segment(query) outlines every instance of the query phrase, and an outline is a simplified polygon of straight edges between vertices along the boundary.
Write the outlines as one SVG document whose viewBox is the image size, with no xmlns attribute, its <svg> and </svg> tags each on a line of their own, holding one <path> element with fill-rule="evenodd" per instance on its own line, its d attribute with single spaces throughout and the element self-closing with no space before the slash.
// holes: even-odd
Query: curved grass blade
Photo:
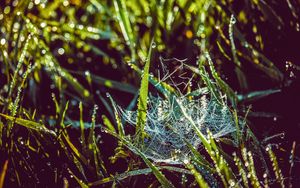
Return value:
<svg viewBox="0 0 300 188">
<path fill-rule="evenodd" d="M 222 101 L 221 96 L 218 89 L 215 84 L 210 78 L 208 72 L 205 70 L 204 61 L 199 59 L 198 61 L 199 65 L 199 67 L 197 68 L 193 66 L 184 64 L 188 69 L 195 73 L 199 75 L 204 82 L 208 89 L 211 96 L 218 101 L 218 103 L 222 104 Z"/>
<path fill-rule="evenodd" d="M 242 43 L 247 44 L 248 48 L 247 46 L 248 51 L 252 54 L 252 57 L 249 57 L 243 53 L 239 52 L 238 55 L 246 59 L 250 62 L 252 62 L 253 65 L 262 71 L 271 78 L 277 81 L 282 81 L 284 76 L 283 77 L 283 73 L 274 65 L 275 64 L 260 52 L 253 46 L 249 43 L 248 43 L 246 39 L 243 35 L 241 31 L 236 27 L 235 28 L 235 37 Z M 252 58 L 254 58 L 254 62 L 253 60 Z"/>
<path fill-rule="evenodd" d="M 21 67 L 25 60 L 26 54 L 27 53 L 29 44 L 32 37 L 30 34 L 29 34 L 25 42 L 23 49 L 21 50 L 21 54 L 18 61 L 16 69 L 15 68 L 11 83 L 9 92 L 9 96 L 11 95 L 15 86 L 17 77 L 20 69 L 21 69 Z"/>
<path fill-rule="evenodd" d="M 97 177 L 99 178 L 104 176 L 103 173 L 106 174 L 106 169 L 102 160 L 100 150 L 97 146 L 95 132 L 96 116 L 98 108 L 97 104 L 96 106 L 95 104 L 94 107 L 92 117 L 92 126 L 89 133 L 88 138 L 88 148 L 90 149 L 94 156 L 94 163 L 96 171 Z"/>
<path fill-rule="evenodd" d="M 205 170 L 209 171 L 211 173 L 215 173 L 215 171 L 211 165 L 197 150 L 198 149 L 195 149 L 186 139 L 185 142 L 193 155 L 193 156 L 192 160 L 196 162 L 197 164 L 201 165 L 201 167 L 205 168 Z"/>
<path fill-rule="evenodd" d="M 160 81 L 156 78 L 154 76 L 150 76 L 152 77 L 149 77 L 149 82 L 160 92 L 166 97 L 170 97 L 172 95 L 176 95 L 176 90 L 171 86 L 165 82 L 161 81 Z M 142 70 L 137 66 L 133 64 L 129 63 L 127 64 L 135 71 L 139 74 L 142 75 Z"/>
<path fill-rule="evenodd" d="M 260 99 L 270 95 L 273 94 L 280 92 L 281 92 L 281 89 L 270 89 L 268 90 L 258 91 L 254 91 L 246 94 L 244 95 L 239 95 L 237 96 L 238 100 L 239 101 L 244 102 L 248 102 Z"/>
<path fill-rule="evenodd" d="M 0 113 L 0 117 L 1 116 L 10 121 L 13 121 L 18 124 L 27 128 L 38 131 L 38 132 L 42 132 L 50 134 L 54 136 L 56 136 L 56 133 L 54 131 L 50 130 L 44 126 L 44 125 L 33 121 L 27 120 L 20 118 L 16 118 L 12 116 L 7 115 Z"/>
<path fill-rule="evenodd" d="M 136 94 L 138 90 L 137 88 L 132 85 L 128 84 L 129 83 L 124 83 L 113 80 L 108 79 L 100 76 L 97 76 L 88 72 L 77 71 L 67 70 L 68 72 L 73 74 L 76 75 L 85 75 L 86 78 L 87 76 L 87 80 L 91 80 L 91 82 L 93 82 L 100 85 L 104 86 L 108 88 L 117 90 L 122 91 L 133 94 Z"/>
<path fill-rule="evenodd" d="M 118 134 L 123 137 L 125 136 L 125 131 L 120 117 L 118 113 L 116 105 L 114 101 L 108 92 L 107 95 L 110 100 L 112 105 L 113 105 L 115 118 L 117 125 L 118 130 Z"/>
<path fill-rule="evenodd" d="M 80 179 L 69 169 L 68 170 L 68 171 L 75 179 L 80 186 L 82 188 L 89 188 L 89 186 Z"/>
<path fill-rule="evenodd" d="M 161 183 L 162 187 L 167 188 L 173 188 L 175 187 L 162 173 L 159 169 L 159 168 L 154 165 L 144 154 L 142 151 L 124 137 L 122 137 L 119 135 L 103 127 L 102 128 L 104 131 L 105 132 L 113 136 L 118 139 L 119 139 L 119 141 L 129 149 L 140 156 L 146 164 L 151 170 L 152 172 L 160 183 Z"/>
<path fill-rule="evenodd" d="M 241 69 L 241 65 L 242 67 L 240 60 L 238 59 L 237 52 L 234 40 L 234 33 L 233 35 L 234 29 L 234 25 L 236 21 L 236 17 L 235 19 L 234 15 L 231 15 L 229 27 L 229 38 L 230 40 L 231 50 L 233 57 L 233 61 L 235 64 L 236 65 L 235 70 L 240 86 L 242 90 L 246 90 L 248 89 L 248 85 L 245 74 L 243 72 Z"/>
<path fill-rule="evenodd" d="M 211 72 L 213 77 L 216 81 L 216 82 L 220 88 L 229 98 L 234 108 L 235 107 L 236 109 L 237 103 L 237 97 L 233 90 L 231 89 L 229 85 L 222 80 L 219 75 L 215 69 L 213 65 L 213 63 L 208 52 L 206 52 L 206 58 L 208 61 L 210 69 Z"/>
<path fill-rule="evenodd" d="M 102 116 L 103 124 L 110 130 L 113 132 L 116 132 L 116 130 L 111 122 L 107 116 L 103 115 Z"/>
<path fill-rule="evenodd" d="M 129 84 L 119 82 L 112 80 L 107 79 L 102 77 L 91 74 L 91 77 L 93 82 L 98 84 L 103 85 L 109 88 L 114 89 L 121 91 L 127 92 L 128 93 L 135 94 L 137 92 L 137 88 Z"/>
<path fill-rule="evenodd" d="M 111 177 L 108 177 L 94 182 L 87 184 L 90 186 L 97 186 L 111 182 L 116 181 L 120 181 L 130 177 L 142 175 L 147 175 L 151 173 L 152 172 L 151 168 L 146 168 L 144 169 L 133 170 L 131 171 L 125 172 L 121 174 L 117 174 Z M 171 171 L 176 172 L 187 174 L 191 174 L 191 172 L 185 169 L 180 168 L 176 167 L 168 166 L 164 166 L 160 167 L 156 167 L 160 170 L 164 169 L 167 170 Z"/>
<path fill-rule="evenodd" d="M 75 156 L 81 160 L 85 165 L 88 165 L 88 161 L 79 151 L 73 144 L 66 134 L 64 133 L 62 133 L 61 136 L 62 141 L 67 144 L 67 145 L 73 153 L 74 155 Z"/>
</svg>

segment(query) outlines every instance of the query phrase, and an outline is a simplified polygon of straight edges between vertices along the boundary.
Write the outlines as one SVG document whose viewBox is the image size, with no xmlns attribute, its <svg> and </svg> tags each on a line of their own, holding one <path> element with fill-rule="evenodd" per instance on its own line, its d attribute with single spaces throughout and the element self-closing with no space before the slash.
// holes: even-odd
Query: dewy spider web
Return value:
<svg viewBox="0 0 300 188">
<path fill-rule="evenodd" d="M 167 81 L 169 85 L 177 89 L 178 92 L 182 95 L 183 95 L 180 89 L 178 88 L 181 86 L 183 86 L 183 90 L 185 90 L 189 84 L 191 87 L 193 76 L 189 77 L 184 74 L 187 72 L 181 73 L 180 74 L 181 70 L 183 70 L 185 62 L 188 60 L 186 59 L 176 59 L 178 58 L 165 59 L 161 57 L 160 58 L 159 57 L 160 61 L 159 67 L 160 66 L 160 69 L 158 68 L 157 72 L 158 80 L 159 81 L 156 85 L 161 84 L 159 83 Z M 174 70 L 170 72 L 165 64 L 168 63 L 172 64 L 170 63 L 175 62 L 179 63 L 179 64 Z M 176 78 L 177 81 L 174 80 L 173 77 L 177 77 Z M 161 72 L 159 71 L 162 71 L 162 75 L 161 76 Z"/>
<path fill-rule="evenodd" d="M 145 127 L 145 131 L 149 137 L 146 138 L 144 144 L 145 147 L 141 149 L 144 154 L 155 162 L 175 163 L 181 163 L 181 160 L 185 158 L 190 154 L 190 150 L 187 146 L 186 141 L 190 143 L 194 148 L 198 148 L 201 142 L 189 121 L 184 116 L 176 102 L 171 100 L 167 100 L 157 97 L 149 96 L 149 106 L 147 116 L 147 121 Z M 209 129 L 215 139 L 235 131 L 234 122 L 230 111 L 227 106 L 222 106 L 214 100 L 208 100 L 205 96 L 196 100 L 190 100 L 185 97 L 180 97 L 175 99 L 181 104 L 183 108 L 192 119 L 204 135 L 207 135 L 207 129 Z M 128 123 L 132 125 L 136 124 L 137 111 L 126 111 L 119 107 L 119 109 L 123 119 Z"/>
<path fill-rule="evenodd" d="M 191 99 L 184 95 L 179 90 L 178 86 L 186 81 L 188 85 L 191 79 L 180 75 L 179 76 L 182 82 L 178 84 L 172 79 L 172 75 L 176 75 L 176 71 L 182 71 L 185 60 L 171 59 L 166 59 L 160 58 L 163 74 L 164 74 L 162 78 L 158 74 L 159 81 L 169 81 L 169 84 L 176 88 L 181 95 L 178 97 L 172 97 L 168 99 L 164 99 L 160 97 L 149 96 L 148 101 L 147 120 L 144 131 L 148 134 L 144 141 L 144 148 L 139 148 L 147 157 L 155 162 L 162 162 L 174 164 L 182 163 L 180 162 L 189 156 L 190 150 L 187 145 L 187 142 L 191 144 L 196 149 L 200 146 L 201 142 L 189 120 L 183 115 L 182 110 L 186 112 L 202 133 L 203 135 L 207 135 L 207 129 L 212 133 L 214 138 L 221 137 L 235 131 L 235 123 L 232 115 L 227 105 L 218 103 L 215 99 L 208 99 L 206 95 L 204 95 L 200 98 L 196 99 Z M 136 125 L 137 111 L 132 111 L 124 110 L 120 107 L 117 108 L 123 120 L 129 124 L 134 126 Z M 181 64 L 173 72 L 169 72 L 166 68 L 163 61 L 176 61 Z"/>
</svg>

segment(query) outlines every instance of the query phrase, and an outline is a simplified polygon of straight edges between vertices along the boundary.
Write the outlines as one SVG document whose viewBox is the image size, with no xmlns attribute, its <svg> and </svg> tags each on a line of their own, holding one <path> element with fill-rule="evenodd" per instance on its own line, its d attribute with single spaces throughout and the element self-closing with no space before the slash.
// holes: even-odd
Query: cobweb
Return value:
<svg viewBox="0 0 300 188">
<path fill-rule="evenodd" d="M 190 155 L 190 149 L 187 145 L 187 141 L 197 150 L 201 144 L 200 138 L 197 135 L 192 125 L 182 112 L 184 110 L 203 134 L 203 135 L 207 136 L 207 129 L 211 132 L 214 138 L 218 138 L 233 132 L 235 131 L 235 124 L 234 119 L 230 110 L 226 104 L 221 104 L 212 98 L 207 94 L 192 99 L 183 93 L 192 84 L 194 75 L 184 70 L 186 59 L 181 60 L 176 58 L 166 59 L 160 57 L 159 67 L 157 69 L 158 84 L 161 82 L 166 82 L 179 92 L 179 97 L 163 98 L 157 96 L 155 97 L 150 94 L 148 100 L 147 120 L 145 126 L 145 131 L 147 135 L 144 141 L 144 146 L 139 148 L 144 154 L 148 158 L 158 163 L 162 162 L 172 164 L 179 164 Z M 135 126 L 137 117 L 137 111 L 126 110 L 118 106 L 119 113 L 124 121 L 128 124 Z M 173 69 L 171 71 L 168 67 Z"/>
<path fill-rule="evenodd" d="M 212 133 L 214 138 L 218 138 L 235 131 L 235 123 L 232 117 L 232 115 L 228 107 L 220 104 L 213 100 L 209 100 L 204 96 L 199 99 L 190 100 L 185 97 L 173 98 L 173 100 L 162 99 L 161 97 L 156 97 L 150 96 L 148 106 L 147 120 L 144 131 L 146 132 L 148 136 L 144 142 L 144 147 L 140 148 L 147 158 L 151 159 L 155 162 L 162 162 L 174 164 L 181 163 L 181 161 L 190 155 L 190 150 L 187 145 L 186 142 L 190 143 L 193 147 L 197 149 L 201 143 L 200 139 L 196 134 L 190 122 L 183 114 L 177 103 L 180 103 L 187 114 L 191 117 L 193 121 L 198 127 L 202 134 L 207 135 L 207 128 Z M 118 107 L 119 111 L 123 119 L 129 124 L 134 126 L 136 125 L 137 111 L 128 111 Z"/>
</svg>

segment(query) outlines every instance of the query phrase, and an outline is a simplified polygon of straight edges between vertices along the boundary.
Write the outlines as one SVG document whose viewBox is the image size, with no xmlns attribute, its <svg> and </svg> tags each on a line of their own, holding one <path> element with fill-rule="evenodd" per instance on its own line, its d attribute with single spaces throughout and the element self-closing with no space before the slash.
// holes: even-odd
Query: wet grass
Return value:
<svg viewBox="0 0 300 188">
<path fill-rule="evenodd" d="M 186 187 L 291 187 L 299 183 L 298 170 L 297 140 L 292 136 L 299 122 L 297 118 L 270 110 L 261 110 L 260 105 L 267 106 L 262 101 L 283 94 L 277 101 L 280 109 L 283 100 L 298 103 L 298 98 L 288 98 L 298 93 L 293 88 L 298 83 L 299 67 L 296 63 L 299 57 L 293 50 L 288 51 L 281 45 L 285 42 L 299 39 L 299 3 L 288 1 L 284 2 L 244 1 L 243 5 L 230 1 L 194 1 L 190 0 L 142 1 L 130 0 L 98 1 L 70 0 L 36 1 L 21 0 L 1 2 L 0 15 L 0 71 L 0 187 Z M 201 145 L 197 147 L 186 138 L 182 138 L 188 149 L 189 154 L 182 158 L 181 151 L 176 150 L 172 155 L 177 164 L 157 162 L 145 154 L 145 143 L 152 138 L 145 128 L 148 124 L 150 95 L 174 101 L 174 114 L 188 122 Z M 201 129 L 189 111 L 178 99 L 184 97 L 191 101 L 204 96 L 229 110 L 235 131 L 221 137 L 214 136 L 211 130 Z M 128 125 L 118 110 L 120 106 L 129 111 L 137 109 L 136 126 Z M 292 128 L 284 126 L 285 120 L 290 123 Z M 283 123 L 272 126 L 278 119 Z M 295 114 L 294 109 L 288 109 L 291 114 Z M 160 145 L 171 146 L 166 141 Z M 164 125 L 173 131 L 172 125 Z M 280 138 L 286 134 L 286 139 Z"/>
</svg>

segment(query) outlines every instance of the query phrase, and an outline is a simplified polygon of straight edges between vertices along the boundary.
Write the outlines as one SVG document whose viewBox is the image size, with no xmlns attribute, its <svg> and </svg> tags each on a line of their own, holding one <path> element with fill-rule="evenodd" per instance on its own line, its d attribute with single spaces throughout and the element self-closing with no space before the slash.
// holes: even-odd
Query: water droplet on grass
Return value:
<svg viewBox="0 0 300 188">
<path fill-rule="evenodd" d="M 236 22 L 236 17 L 235 19 L 234 15 L 231 15 L 230 23 L 233 24 L 237 23 Z"/>
<path fill-rule="evenodd" d="M 152 42 L 151 46 L 152 48 L 156 48 L 156 46 L 157 46 L 155 42 Z"/>
<path fill-rule="evenodd" d="M 267 178 L 267 173 L 264 173 L 263 176 L 263 178 Z"/>
<path fill-rule="evenodd" d="M 6 41 L 5 38 L 2 38 L 0 41 L 1 46 L 2 45 L 5 45 Z"/>
<path fill-rule="evenodd" d="M 64 48 L 59 48 L 58 50 L 58 54 L 61 55 L 63 55 L 65 52 Z"/>
<path fill-rule="evenodd" d="M 45 28 L 47 24 L 44 22 L 43 22 L 39 25 L 43 28 Z"/>
</svg>

